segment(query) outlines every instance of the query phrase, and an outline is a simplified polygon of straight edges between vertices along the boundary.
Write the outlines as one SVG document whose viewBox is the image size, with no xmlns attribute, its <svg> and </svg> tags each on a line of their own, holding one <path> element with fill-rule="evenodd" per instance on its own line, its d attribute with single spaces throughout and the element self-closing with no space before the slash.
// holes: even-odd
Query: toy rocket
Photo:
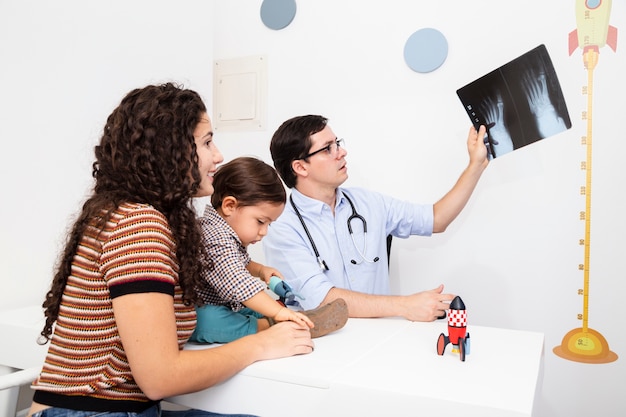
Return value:
<svg viewBox="0 0 626 417">
<path fill-rule="evenodd" d="M 467 328 L 467 317 L 465 305 L 460 297 L 456 296 L 451 302 L 448 314 L 448 337 L 443 333 L 440 334 L 437 343 L 437 352 L 439 355 L 443 355 L 446 347 L 451 342 L 453 346 L 453 352 L 458 352 L 460 355 L 460 360 L 465 362 L 465 355 L 469 353 L 469 342 L 470 335 L 466 332 Z"/>
<path fill-rule="evenodd" d="M 611 0 L 576 0 L 576 16 L 577 28 L 569 34 L 569 54 L 571 55 L 577 47 L 583 48 L 583 54 L 592 49 L 599 54 L 599 49 L 607 43 L 615 52 L 617 45 L 617 29 L 609 24 L 609 19 L 612 2 Z"/>
</svg>

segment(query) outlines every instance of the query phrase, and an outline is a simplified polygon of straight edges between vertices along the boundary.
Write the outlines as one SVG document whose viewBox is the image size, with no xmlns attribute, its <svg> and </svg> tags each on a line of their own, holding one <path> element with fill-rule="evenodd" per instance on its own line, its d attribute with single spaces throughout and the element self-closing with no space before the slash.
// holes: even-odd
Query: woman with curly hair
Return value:
<svg viewBox="0 0 626 417">
<path fill-rule="evenodd" d="M 181 412 L 161 411 L 160 400 L 165 397 L 201 390 L 225 380 L 255 361 L 312 352 L 313 346 L 308 328 L 292 322 L 280 323 L 270 329 L 213 349 L 187 351 L 182 348 L 195 328 L 196 318 L 194 306 L 199 303 L 195 288 L 202 282 L 198 260 L 204 255 L 200 231 L 190 199 L 213 194 L 212 175 L 223 158 L 213 141 L 213 129 L 204 104 L 196 92 L 169 83 L 132 90 L 108 118 L 100 142 L 96 147 L 93 168 L 95 187 L 72 228 L 44 304 L 46 323 L 41 333 L 43 341 L 50 344 L 42 371 L 32 386 L 35 392 L 29 415 L 37 417 L 84 416 L 103 413 L 110 417 L 132 413 L 148 417 Z"/>
</svg>

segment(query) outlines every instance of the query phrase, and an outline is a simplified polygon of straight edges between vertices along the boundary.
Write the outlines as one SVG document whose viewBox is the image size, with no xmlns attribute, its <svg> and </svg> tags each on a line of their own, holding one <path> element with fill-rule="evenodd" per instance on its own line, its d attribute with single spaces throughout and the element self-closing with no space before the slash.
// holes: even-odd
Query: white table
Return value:
<svg viewBox="0 0 626 417">
<path fill-rule="evenodd" d="M 191 407 L 225 413 L 248 413 L 271 417 L 290 416 L 386 416 L 401 412 L 406 415 L 471 416 L 483 417 L 532 416 L 543 378 L 544 334 L 467 325 L 472 345 L 464 363 L 448 344 L 443 357 L 436 354 L 436 343 L 440 333 L 447 333 L 447 320 L 441 320 L 431 323 L 415 323 L 400 319 L 350 319 L 343 329 L 315 340 L 316 346 L 313 354 L 255 363 L 222 384 L 196 393 L 168 398 L 171 402 Z M 205 346 L 187 345 L 189 349 L 207 348 Z"/>
</svg>

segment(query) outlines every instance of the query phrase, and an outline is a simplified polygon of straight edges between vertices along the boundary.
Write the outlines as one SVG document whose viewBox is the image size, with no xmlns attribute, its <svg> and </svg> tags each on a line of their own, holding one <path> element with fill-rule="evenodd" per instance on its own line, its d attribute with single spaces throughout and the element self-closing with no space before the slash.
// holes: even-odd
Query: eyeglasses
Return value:
<svg viewBox="0 0 626 417">
<path fill-rule="evenodd" d="M 324 151 L 331 156 L 336 156 L 338 151 L 340 147 L 345 146 L 345 139 L 336 139 L 335 141 L 322 148 L 310 153 L 306 155 L 300 159 L 307 159 L 315 155 Z"/>
</svg>

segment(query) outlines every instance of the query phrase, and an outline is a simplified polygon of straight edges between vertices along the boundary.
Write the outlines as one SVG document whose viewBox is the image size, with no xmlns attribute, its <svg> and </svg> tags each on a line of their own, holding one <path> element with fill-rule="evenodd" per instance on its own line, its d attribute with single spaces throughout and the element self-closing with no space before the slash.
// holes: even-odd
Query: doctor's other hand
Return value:
<svg viewBox="0 0 626 417">
<path fill-rule="evenodd" d="M 403 303 L 403 317 L 409 320 L 414 321 L 430 322 L 442 317 L 449 308 L 449 304 L 454 298 L 455 294 L 443 294 L 443 284 L 434 289 L 417 293 L 402 297 Z"/>
</svg>

